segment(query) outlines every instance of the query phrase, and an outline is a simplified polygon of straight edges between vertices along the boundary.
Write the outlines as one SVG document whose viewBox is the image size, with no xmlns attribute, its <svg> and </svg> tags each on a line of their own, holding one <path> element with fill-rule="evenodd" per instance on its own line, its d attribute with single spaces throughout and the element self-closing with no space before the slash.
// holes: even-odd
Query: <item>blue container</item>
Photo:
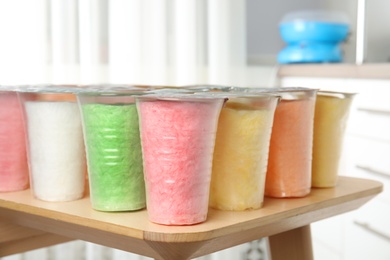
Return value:
<svg viewBox="0 0 390 260">
<path fill-rule="evenodd" d="M 342 60 L 342 52 L 340 46 L 337 44 L 320 43 L 316 43 L 312 42 L 313 43 L 301 44 L 303 43 L 291 44 L 289 45 L 281 51 L 278 55 L 278 62 L 282 64 L 293 63 L 319 63 L 330 62 L 328 63 L 341 62 Z"/>
<path fill-rule="evenodd" d="M 345 41 L 348 35 L 350 27 L 346 17 L 342 12 L 328 11 L 301 11 L 287 14 L 282 20 L 279 26 L 280 34 L 282 38 L 288 45 L 278 54 L 278 63 L 309 63 L 332 62 L 342 62 L 342 52 L 339 46 L 341 42 Z"/>
</svg>

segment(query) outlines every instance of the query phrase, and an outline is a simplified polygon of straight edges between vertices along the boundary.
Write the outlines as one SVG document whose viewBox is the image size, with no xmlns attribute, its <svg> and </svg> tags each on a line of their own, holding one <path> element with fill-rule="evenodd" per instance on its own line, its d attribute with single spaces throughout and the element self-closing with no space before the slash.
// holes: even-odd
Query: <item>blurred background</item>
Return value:
<svg viewBox="0 0 390 260">
<path fill-rule="evenodd" d="M 349 39 L 341 45 L 344 55 L 343 64 L 388 63 L 390 59 L 390 35 L 388 28 L 390 21 L 390 1 L 386 0 L 272 0 L 48 0 L 0 0 L 0 85 L 15 84 L 88 84 L 113 83 L 165 85 L 210 84 L 271 87 L 277 85 L 327 88 L 341 90 L 361 91 L 362 101 L 367 96 L 367 104 L 354 110 L 367 111 L 367 107 L 384 105 L 377 110 L 382 117 L 384 110 L 390 111 L 388 104 L 389 80 L 341 78 L 288 77 L 283 79 L 278 78 L 279 65 L 276 56 L 285 45 L 280 36 L 278 25 L 284 15 L 292 11 L 313 9 L 342 11 L 347 15 L 350 25 Z M 355 231 L 351 232 L 353 221 L 337 218 L 313 226 L 314 244 L 316 259 L 359 259 L 368 259 L 359 251 L 370 247 Z M 1 258 L 5 260 L 46 259 L 115 259 L 149 259 L 137 255 L 80 241 L 76 241 L 52 247 Z M 200 258 L 204 260 L 268 259 L 266 239 L 262 239 Z M 389 252 L 388 240 L 377 243 L 375 239 L 370 239 L 374 245 L 383 245 L 381 252 Z M 356 127 L 360 131 L 354 138 L 364 129 L 371 131 L 370 125 L 365 123 Z M 351 119 L 362 118 L 360 113 L 354 113 Z M 363 161 L 351 153 L 354 161 Z M 361 158 L 371 158 L 362 153 Z M 371 157 L 380 158 L 374 152 Z M 376 92 L 370 90 L 374 85 Z M 386 197 L 386 206 L 390 205 Z"/>
<path fill-rule="evenodd" d="M 278 25 L 284 15 L 291 11 L 308 9 L 337 10 L 344 12 L 349 19 L 351 30 L 347 41 L 342 45 L 345 63 L 356 63 L 356 45 L 364 46 L 364 62 L 388 62 L 390 55 L 388 44 L 390 36 L 385 30 L 390 21 L 390 2 L 385 0 L 298 0 L 288 1 L 276 0 L 272 1 L 260 0 L 186 0 L 66 0 L 0 0 L 0 32 L 2 36 L 0 44 L 0 83 L 5 84 L 64 83 L 76 84 L 101 83 L 122 83 L 176 85 L 206 83 L 210 84 L 245 85 L 261 85 L 266 86 L 275 84 L 275 77 L 277 68 L 276 55 L 285 46 L 279 34 Z M 364 5 L 365 15 L 358 17 L 358 5 Z M 364 38 L 357 39 L 358 30 L 365 29 Z"/>
</svg>

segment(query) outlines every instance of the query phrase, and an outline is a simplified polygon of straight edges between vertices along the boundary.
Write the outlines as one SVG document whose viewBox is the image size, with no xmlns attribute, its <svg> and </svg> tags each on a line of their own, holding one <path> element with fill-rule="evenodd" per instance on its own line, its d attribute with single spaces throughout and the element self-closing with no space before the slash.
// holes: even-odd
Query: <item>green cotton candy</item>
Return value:
<svg viewBox="0 0 390 260">
<path fill-rule="evenodd" d="M 104 211 L 124 211 L 141 209 L 146 206 L 145 197 L 145 190 L 142 160 L 142 153 L 140 140 L 138 116 L 135 104 L 122 104 L 118 105 L 106 104 L 84 104 L 82 107 L 89 176 L 91 200 L 93 209 Z"/>
</svg>

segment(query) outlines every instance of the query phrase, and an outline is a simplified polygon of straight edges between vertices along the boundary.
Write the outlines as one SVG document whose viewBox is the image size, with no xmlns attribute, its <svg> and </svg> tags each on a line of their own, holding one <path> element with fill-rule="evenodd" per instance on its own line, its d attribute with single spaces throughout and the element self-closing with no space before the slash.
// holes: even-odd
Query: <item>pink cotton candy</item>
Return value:
<svg viewBox="0 0 390 260">
<path fill-rule="evenodd" d="M 25 132 L 22 117 L 21 106 L 16 93 L 10 92 L 0 92 L 0 192 L 7 192 L 27 189 L 29 181 L 28 174 L 28 168 L 26 152 Z"/>
<path fill-rule="evenodd" d="M 150 220 L 156 223 L 170 225 L 188 225 L 206 221 L 208 209 L 209 189 L 211 175 L 212 158 L 214 147 L 217 122 L 223 100 L 205 101 L 177 101 L 157 100 L 155 101 L 138 101 L 138 108 L 140 119 L 141 138 L 143 154 L 147 196 L 147 206 Z"/>
</svg>

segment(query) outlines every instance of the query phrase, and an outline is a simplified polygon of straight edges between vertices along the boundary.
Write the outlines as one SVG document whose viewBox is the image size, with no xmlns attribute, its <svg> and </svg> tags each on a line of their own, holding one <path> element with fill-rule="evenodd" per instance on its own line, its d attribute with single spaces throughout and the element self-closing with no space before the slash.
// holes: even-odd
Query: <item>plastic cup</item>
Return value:
<svg viewBox="0 0 390 260">
<path fill-rule="evenodd" d="M 272 130 L 270 145 L 268 166 L 265 189 L 265 195 L 272 197 L 303 197 L 309 194 L 311 189 L 312 150 L 313 144 L 313 124 L 316 94 L 317 90 L 313 89 L 287 89 L 279 89 L 279 94 L 281 95 L 281 99 L 275 111 L 274 122 Z"/>
<path fill-rule="evenodd" d="M 339 167 L 342 151 L 344 136 L 350 110 L 351 104 L 353 100 L 354 94 L 349 93 L 318 91 L 317 95 L 315 108 L 314 127 L 313 154 L 312 171 L 312 187 L 320 187 L 318 188 L 332 187 L 336 186 L 339 173 Z"/>
<path fill-rule="evenodd" d="M 31 186 L 33 194 L 36 198 L 46 201 L 66 201 L 75 200 L 81 198 L 84 193 L 86 168 L 84 147 L 80 114 L 75 95 L 67 93 L 34 93 L 20 92 L 19 96 L 22 102 L 24 109 L 24 116 L 28 145 L 27 152 L 30 172 Z"/>
<path fill-rule="evenodd" d="M 79 94 L 78 97 L 80 108 L 82 112 L 84 136 L 87 155 L 87 161 L 89 177 L 90 193 L 90 197 L 93 209 L 101 211 L 132 211 L 144 208 L 146 205 L 142 155 L 139 131 L 138 115 L 133 94 L 98 94 Z"/>
<path fill-rule="evenodd" d="M 137 98 L 137 105 L 139 116 L 145 178 L 148 216 L 151 222 L 167 225 L 190 225 L 203 222 L 207 219 L 212 160 L 218 119 L 224 98 L 213 98 L 195 95 L 185 94 L 169 96 L 153 96 Z"/>
<path fill-rule="evenodd" d="M 23 190 L 29 187 L 28 167 L 26 151 L 25 129 L 23 124 L 22 107 L 20 103 L 16 92 L 8 91 L 0 91 L 0 192 L 7 192 Z"/>
<path fill-rule="evenodd" d="M 264 197 L 264 188 L 267 169 L 269 148 L 272 127 L 275 109 L 279 100 L 279 96 L 263 95 L 237 96 L 232 95 L 226 103 L 221 112 L 219 119 L 213 162 L 210 196 L 210 206 L 217 209 L 224 210 L 231 210 L 236 211 L 262 208 Z"/>
</svg>

